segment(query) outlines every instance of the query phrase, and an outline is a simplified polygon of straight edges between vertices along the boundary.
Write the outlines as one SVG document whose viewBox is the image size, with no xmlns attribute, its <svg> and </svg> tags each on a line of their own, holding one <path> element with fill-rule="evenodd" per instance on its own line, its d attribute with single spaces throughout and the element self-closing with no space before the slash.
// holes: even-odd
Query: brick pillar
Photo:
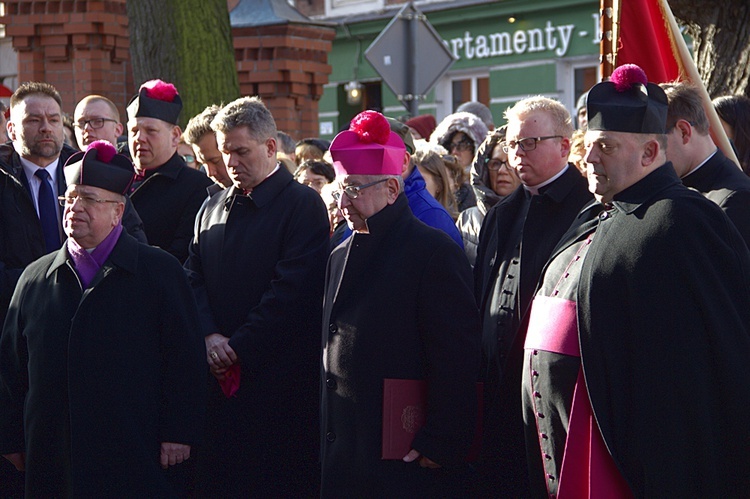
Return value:
<svg viewBox="0 0 750 499">
<path fill-rule="evenodd" d="M 129 65 L 129 42 L 126 0 L 6 0 L 6 15 L 0 22 L 6 23 L 6 35 L 13 38 L 13 45 L 18 53 L 18 81 L 44 81 L 55 86 L 62 96 L 64 112 L 72 113 L 77 102 L 86 95 L 93 94 L 104 95 L 113 101 L 123 114 L 128 100 L 134 92 L 132 76 Z"/>
<path fill-rule="evenodd" d="M 288 24 L 254 27 L 240 27 L 232 29 L 241 95 L 259 95 L 275 118 L 278 129 L 286 132 L 296 139 L 319 136 L 318 119 L 318 102 L 323 93 L 323 85 L 327 83 L 333 68 L 327 64 L 327 56 L 331 49 L 335 31 L 329 27 L 288 23 Z"/>
</svg>

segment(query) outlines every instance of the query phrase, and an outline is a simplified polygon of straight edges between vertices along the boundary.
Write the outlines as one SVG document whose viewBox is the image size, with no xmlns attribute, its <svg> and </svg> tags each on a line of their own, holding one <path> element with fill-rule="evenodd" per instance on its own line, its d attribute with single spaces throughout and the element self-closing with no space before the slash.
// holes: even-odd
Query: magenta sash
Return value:
<svg viewBox="0 0 750 499">
<path fill-rule="evenodd" d="M 628 498 L 633 497 L 629 487 L 616 466 L 606 447 L 593 414 L 585 383 L 582 367 L 579 371 L 575 387 L 557 495 L 558 499 L 581 498 Z M 577 305 L 574 301 L 551 297 L 538 296 L 533 299 L 525 345 L 525 349 L 536 349 L 580 358 L 577 322 Z"/>
</svg>

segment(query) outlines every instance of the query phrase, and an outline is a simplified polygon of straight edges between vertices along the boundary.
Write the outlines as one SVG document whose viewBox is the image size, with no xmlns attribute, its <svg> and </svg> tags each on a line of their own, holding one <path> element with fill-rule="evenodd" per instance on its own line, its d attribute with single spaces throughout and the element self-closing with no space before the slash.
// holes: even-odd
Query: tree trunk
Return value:
<svg viewBox="0 0 750 499">
<path fill-rule="evenodd" d="M 134 80 L 138 86 L 145 81 L 156 78 L 175 84 L 183 101 L 183 110 L 180 117 L 180 124 L 184 126 L 191 117 L 201 112 L 208 105 L 230 102 L 240 95 L 227 4 L 227 0 L 127 0 L 130 36 L 130 49 Z"/>
<path fill-rule="evenodd" d="M 734 94 L 750 95 L 750 4 L 745 0 L 669 0 L 670 7 L 681 25 L 685 26 L 687 33 L 695 40 L 694 57 L 698 71 L 711 97 Z"/>
</svg>

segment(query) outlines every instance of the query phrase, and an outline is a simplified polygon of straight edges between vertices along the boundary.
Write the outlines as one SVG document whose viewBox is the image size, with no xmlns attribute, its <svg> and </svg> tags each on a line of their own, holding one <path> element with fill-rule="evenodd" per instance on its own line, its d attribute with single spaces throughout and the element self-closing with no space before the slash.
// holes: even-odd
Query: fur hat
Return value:
<svg viewBox="0 0 750 499">
<path fill-rule="evenodd" d="M 148 81 L 141 85 L 139 93 L 132 98 L 127 107 L 128 118 L 145 117 L 155 118 L 177 126 L 179 115 L 182 109 L 182 101 L 174 85 L 157 79 Z"/>
<path fill-rule="evenodd" d="M 458 112 L 447 116 L 439 123 L 430 138 L 430 142 L 441 145 L 449 150 L 447 146 L 449 141 L 456 132 L 464 132 L 473 142 L 475 151 L 485 138 L 488 132 L 488 128 L 480 118 L 473 114 L 465 112 Z"/>
<path fill-rule="evenodd" d="M 126 194 L 135 176 L 134 166 L 126 156 L 118 154 L 115 148 L 108 142 L 101 139 L 90 144 L 84 152 L 78 152 L 69 158 L 64 167 L 64 173 L 67 184 L 86 185 L 101 188 L 119 194 Z"/>
<path fill-rule="evenodd" d="M 349 130 L 343 131 L 336 135 L 330 146 L 330 151 L 333 161 L 334 169 L 337 175 L 402 175 L 405 149 L 404 143 L 398 135 L 391 131 L 388 121 L 383 115 L 374 111 L 364 111 L 356 116 L 351 122 Z"/>
<path fill-rule="evenodd" d="M 639 66 L 628 64 L 618 67 L 613 73 L 609 81 L 599 83 L 590 90 L 587 99 L 588 129 L 649 134 L 666 134 L 668 102 L 665 92 L 656 84 L 648 82 L 646 75 Z"/>
</svg>

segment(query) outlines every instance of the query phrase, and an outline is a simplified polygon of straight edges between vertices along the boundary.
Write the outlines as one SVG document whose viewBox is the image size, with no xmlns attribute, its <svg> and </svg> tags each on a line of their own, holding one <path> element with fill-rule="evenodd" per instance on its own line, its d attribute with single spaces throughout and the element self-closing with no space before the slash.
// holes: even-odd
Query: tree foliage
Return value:
<svg viewBox="0 0 750 499">
<path fill-rule="evenodd" d="M 147 80 L 157 78 L 174 83 L 180 93 L 184 106 L 180 119 L 182 125 L 209 105 L 232 101 L 239 96 L 239 89 L 228 9 L 226 0 L 128 0 L 127 7 L 129 21 L 131 58 L 136 86 Z"/>
<path fill-rule="evenodd" d="M 694 56 L 699 73 L 711 97 L 733 94 L 741 94 L 750 95 L 750 2 L 746 0 L 669 0 L 669 4 L 678 22 L 686 27 L 686 31 L 695 41 Z"/>
</svg>

